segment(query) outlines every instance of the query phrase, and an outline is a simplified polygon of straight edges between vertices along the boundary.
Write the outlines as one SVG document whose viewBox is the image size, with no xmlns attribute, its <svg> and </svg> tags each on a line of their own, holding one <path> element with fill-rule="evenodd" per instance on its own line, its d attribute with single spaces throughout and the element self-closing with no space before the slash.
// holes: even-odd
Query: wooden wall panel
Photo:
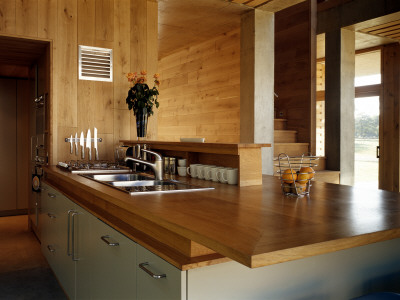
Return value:
<svg viewBox="0 0 400 300">
<path fill-rule="evenodd" d="M 96 40 L 114 41 L 114 12 L 113 14 L 114 6 L 114 0 L 96 0 L 96 5 L 95 9 L 96 15 Z"/>
<path fill-rule="evenodd" d="M 16 34 L 24 36 L 37 36 L 38 30 L 38 0 L 30 0 L 28 1 L 16 1 Z"/>
<path fill-rule="evenodd" d="M 148 74 L 148 83 L 150 87 L 154 85 L 154 80 L 153 75 L 158 72 L 158 60 L 154 60 L 153 57 L 158 57 L 158 1 L 148 1 L 147 4 L 148 7 L 146 17 L 147 17 L 146 26 L 147 26 L 146 33 L 146 42 L 147 40 L 146 48 L 147 58 L 146 62 L 147 66 L 146 67 Z M 157 127 L 158 129 L 158 109 L 155 108 L 154 115 L 149 118 L 148 123 L 148 138 L 152 140 L 157 140 L 158 138 Z"/>
<path fill-rule="evenodd" d="M 16 25 L 16 1 L 4 0 L 0 0 L 0 32 L 3 33 L 14 34 L 16 33 L 15 29 Z"/>
<path fill-rule="evenodd" d="M 316 91 L 325 91 L 325 63 L 317 63 L 316 66 L 317 66 L 316 75 L 316 85 L 317 83 Z M 317 101 L 320 100 L 322 99 L 317 99 Z"/>
<path fill-rule="evenodd" d="M 78 77 L 77 66 L 77 22 L 78 16 L 77 5 L 77 1 L 59 0 L 57 10 L 57 37 L 61 37 L 55 39 L 55 47 L 53 65 L 53 72 L 56 88 L 57 114 L 54 120 L 58 124 L 53 128 L 58 128 L 57 147 L 58 160 L 73 159 L 69 153 L 69 145 L 65 143 L 64 138 L 69 136 L 74 133 L 77 126 L 78 112 L 77 75 Z"/>
<path fill-rule="evenodd" d="M 130 116 L 132 112 L 128 110 L 125 100 L 130 86 L 125 75 L 131 71 L 130 60 L 130 31 L 126 30 L 126 28 L 130 27 L 130 0 L 120 0 L 118 1 L 114 1 L 114 45 L 113 49 L 114 57 L 114 87 L 113 94 L 114 104 L 113 132 L 114 144 L 118 144 L 119 140 L 124 139 L 130 139 L 131 126 L 130 125 Z"/>
<path fill-rule="evenodd" d="M 400 115 L 399 117 L 400 97 L 400 47 L 398 43 L 388 45 L 384 45 L 382 49 L 382 96 L 380 100 L 380 117 L 379 140 L 380 151 L 379 168 L 379 189 L 382 189 L 396 192 L 400 192 L 400 167 L 399 154 L 400 150 L 399 131 Z"/>
<path fill-rule="evenodd" d="M 189 47 L 171 55 L 161 59 L 159 63 L 159 69 L 161 73 L 160 104 L 158 123 L 158 140 L 178 141 L 182 137 L 205 137 L 207 142 L 239 142 L 240 138 L 240 30 L 237 29 L 228 33 L 200 44 Z"/>
<path fill-rule="evenodd" d="M 86 132 L 96 126 L 104 142 L 99 145 L 100 159 L 113 158 L 114 146 L 121 138 L 128 139 L 136 136 L 133 114 L 128 111 L 125 101 L 129 86 L 125 74 L 131 71 L 147 69 L 153 73 L 157 72 L 157 2 L 152 0 L 0 0 L 0 34 L 29 37 L 35 39 L 46 39 L 51 42 L 51 71 L 49 88 L 51 103 L 51 143 L 52 164 L 77 157 L 69 153 L 69 144 L 64 142 L 64 138 L 81 131 Z M 99 47 L 112 48 L 114 56 L 114 82 L 108 83 L 78 80 L 78 44 Z"/>
<path fill-rule="evenodd" d="M 311 11 L 317 9 L 313 5 L 313 1 L 306 1 L 302 3 L 276 13 L 275 18 L 275 91 L 279 96 L 276 100 L 277 116 L 288 119 L 287 126 L 287 130 L 298 130 L 298 142 L 304 142 L 311 143 L 311 150 L 315 145 L 315 88 L 316 84 L 315 77 L 315 42 L 315 28 L 313 20 L 313 15 Z"/>
<path fill-rule="evenodd" d="M 96 5 L 96 0 L 79 0 L 78 3 L 78 45 L 84 45 L 93 46 L 95 42 L 96 38 L 96 12 L 97 14 Z"/>
<path fill-rule="evenodd" d="M 54 39 L 56 35 L 57 23 L 57 14 L 53 13 L 57 10 L 57 0 L 39 0 L 38 3 L 38 11 L 37 9 L 38 15 L 38 37 L 43 38 L 50 39 Z"/>
</svg>

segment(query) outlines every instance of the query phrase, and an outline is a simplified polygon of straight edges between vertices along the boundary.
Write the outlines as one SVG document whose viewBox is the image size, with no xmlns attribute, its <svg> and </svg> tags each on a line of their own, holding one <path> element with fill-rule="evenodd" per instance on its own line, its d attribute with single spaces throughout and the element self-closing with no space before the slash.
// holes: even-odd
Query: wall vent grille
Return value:
<svg viewBox="0 0 400 300">
<path fill-rule="evenodd" d="M 86 80 L 103 81 L 112 82 L 113 78 L 113 64 L 112 49 L 84 46 L 79 44 L 79 80 Z"/>
</svg>

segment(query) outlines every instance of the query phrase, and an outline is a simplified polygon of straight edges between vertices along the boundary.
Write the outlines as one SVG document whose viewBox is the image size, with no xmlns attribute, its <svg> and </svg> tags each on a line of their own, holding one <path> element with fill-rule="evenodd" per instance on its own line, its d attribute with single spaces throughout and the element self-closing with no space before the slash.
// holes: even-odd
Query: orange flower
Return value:
<svg viewBox="0 0 400 300">
<path fill-rule="evenodd" d="M 133 82 L 135 79 L 137 75 L 137 72 L 133 73 L 131 73 L 131 72 L 126 75 L 126 76 L 128 80 L 128 82 Z"/>
<path fill-rule="evenodd" d="M 156 79 L 157 79 L 161 76 L 160 75 L 159 73 L 155 73 L 153 77 Z"/>
<path fill-rule="evenodd" d="M 154 81 L 155 85 L 159 86 L 160 84 L 160 80 L 155 79 L 157 80 Z"/>
<path fill-rule="evenodd" d="M 145 77 L 141 77 L 137 78 L 136 84 L 137 83 L 143 84 L 145 81 Z"/>
<path fill-rule="evenodd" d="M 140 74 L 143 75 L 147 75 L 147 72 L 145 70 L 141 70 Z"/>
</svg>

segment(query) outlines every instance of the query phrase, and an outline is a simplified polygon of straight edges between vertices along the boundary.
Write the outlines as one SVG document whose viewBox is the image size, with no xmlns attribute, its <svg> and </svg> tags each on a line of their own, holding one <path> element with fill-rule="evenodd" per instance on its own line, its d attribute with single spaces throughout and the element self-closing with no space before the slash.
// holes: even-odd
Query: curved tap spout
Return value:
<svg viewBox="0 0 400 300">
<path fill-rule="evenodd" d="M 155 175 L 155 179 L 158 180 L 163 180 L 163 174 L 162 157 L 161 155 L 155 152 L 149 150 L 143 149 L 141 149 L 142 152 L 146 152 L 155 156 L 155 161 L 153 162 L 147 161 L 139 158 L 131 157 L 127 157 L 125 158 L 125 162 L 129 160 L 146 165 L 150 167 L 153 171 Z"/>
</svg>

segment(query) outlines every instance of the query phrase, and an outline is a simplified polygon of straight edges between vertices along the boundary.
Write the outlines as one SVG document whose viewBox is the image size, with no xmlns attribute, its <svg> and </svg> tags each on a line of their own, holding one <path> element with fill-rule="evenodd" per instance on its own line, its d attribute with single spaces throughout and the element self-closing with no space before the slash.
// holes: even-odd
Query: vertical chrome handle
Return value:
<svg viewBox="0 0 400 300">
<path fill-rule="evenodd" d="M 111 237 L 108 235 L 104 235 L 106 236 L 101 236 L 101 240 L 102 240 L 109 246 L 119 246 L 119 243 L 117 242 L 110 242 L 108 239 Z"/>
<path fill-rule="evenodd" d="M 147 262 L 143 262 L 145 263 L 141 263 L 140 262 L 139 267 L 152 277 L 152 278 L 157 279 L 166 278 L 166 274 L 155 274 L 145 267 L 149 265 L 149 263 Z"/>
<path fill-rule="evenodd" d="M 75 248 L 75 230 L 75 216 L 78 215 L 78 212 L 74 212 L 71 214 L 72 218 L 72 260 L 74 261 L 78 261 L 79 259 L 78 257 L 77 259 Z"/>
<path fill-rule="evenodd" d="M 54 251 L 55 253 L 55 250 L 52 245 L 48 245 L 47 247 L 49 251 L 53 253 Z"/>
<path fill-rule="evenodd" d="M 70 256 L 72 255 L 72 252 L 70 250 L 70 222 L 71 224 L 70 219 L 71 213 L 75 212 L 73 211 L 75 210 L 68 210 L 67 217 L 67 255 Z"/>
<path fill-rule="evenodd" d="M 380 146 L 377 146 L 376 149 L 376 158 L 380 158 Z"/>
<path fill-rule="evenodd" d="M 51 198 L 56 198 L 56 195 L 53 193 L 48 193 L 48 196 Z"/>
</svg>

